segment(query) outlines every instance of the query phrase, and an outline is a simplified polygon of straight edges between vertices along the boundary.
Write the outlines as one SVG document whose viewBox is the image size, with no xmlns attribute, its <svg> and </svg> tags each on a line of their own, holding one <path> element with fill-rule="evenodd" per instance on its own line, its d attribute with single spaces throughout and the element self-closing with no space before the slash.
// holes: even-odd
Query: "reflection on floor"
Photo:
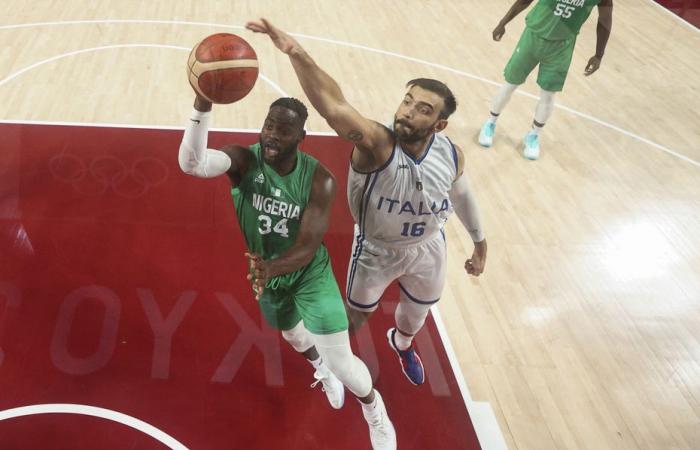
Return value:
<svg viewBox="0 0 700 450">
<path fill-rule="evenodd" d="M 0 410 L 35 404 L 71 403 L 103 408 L 132 416 L 157 428 L 191 449 L 370 449 L 367 428 L 358 405 L 350 397 L 342 411 L 331 410 L 319 388 L 311 391 L 312 368 L 263 323 L 245 278 L 244 245 L 237 227 L 226 179 L 200 180 L 180 173 L 176 154 L 182 131 L 63 126 L 0 124 L 5 165 L 0 171 L 0 283 Z M 405 380 L 384 336 L 392 322 L 396 290 L 390 290 L 373 321 L 358 334 L 352 343 L 370 368 L 395 423 L 401 449 L 479 449 L 464 403 L 432 318 L 417 342 L 426 366 L 428 383 L 416 389 Z M 167 447 L 132 427 L 84 415 L 39 414 L 0 421 L 1 448 L 154 449 Z M 349 146 L 333 137 L 310 136 L 303 146 L 333 170 L 340 186 L 326 243 L 342 288 L 351 243 L 352 221 L 344 200 Z M 213 149 L 227 142 L 253 143 L 256 135 L 215 133 L 209 139 Z"/>
</svg>

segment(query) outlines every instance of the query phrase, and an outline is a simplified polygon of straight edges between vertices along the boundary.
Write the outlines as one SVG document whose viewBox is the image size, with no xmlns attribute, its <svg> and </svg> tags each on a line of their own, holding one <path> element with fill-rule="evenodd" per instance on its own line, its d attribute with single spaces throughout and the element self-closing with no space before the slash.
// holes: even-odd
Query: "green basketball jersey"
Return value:
<svg viewBox="0 0 700 450">
<path fill-rule="evenodd" d="M 316 159 L 302 151 L 297 152 L 297 161 L 294 169 L 287 175 L 281 176 L 263 160 L 260 144 L 256 144 L 249 147 L 256 157 L 242 178 L 238 187 L 232 188 L 231 192 L 241 230 L 250 251 L 259 255 L 266 260 L 278 257 L 291 247 L 296 240 L 304 210 L 309 200 L 314 172 L 318 163 Z M 279 284 L 287 287 L 293 283 L 304 268 L 297 272 L 280 277 L 271 285 L 275 287 Z M 314 262 L 323 257 L 327 258 L 327 252 L 322 244 L 316 252 Z"/>
<path fill-rule="evenodd" d="M 576 37 L 583 25 L 590 15 L 594 7 L 599 4 L 602 0 L 539 0 L 533 10 L 527 15 L 526 20 L 527 27 L 541 38 L 548 40 L 567 40 Z"/>
</svg>

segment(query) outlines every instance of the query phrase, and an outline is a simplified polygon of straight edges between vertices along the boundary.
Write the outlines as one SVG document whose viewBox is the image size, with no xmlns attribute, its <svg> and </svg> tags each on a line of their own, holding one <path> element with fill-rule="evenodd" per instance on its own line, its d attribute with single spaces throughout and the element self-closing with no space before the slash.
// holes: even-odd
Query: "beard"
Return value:
<svg viewBox="0 0 700 450">
<path fill-rule="evenodd" d="M 435 123 L 426 128 L 417 129 L 409 125 L 404 121 L 395 118 L 394 125 L 394 132 L 399 142 L 408 143 L 413 143 L 424 139 L 431 134 Z M 396 126 L 400 124 L 400 128 Z"/>
<path fill-rule="evenodd" d="M 267 164 L 273 164 L 282 161 L 290 156 L 296 149 L 298 142 L 293 143 L 284 148 L 277 142 L 265 140 L 260 136 L 259 141 L 263 158 Z"/>
</svg>

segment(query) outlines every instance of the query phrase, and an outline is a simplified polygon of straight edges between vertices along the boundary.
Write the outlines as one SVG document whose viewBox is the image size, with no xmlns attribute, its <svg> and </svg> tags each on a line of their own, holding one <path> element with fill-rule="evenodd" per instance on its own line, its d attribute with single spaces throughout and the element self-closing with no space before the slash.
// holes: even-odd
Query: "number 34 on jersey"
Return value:
<svg viewBox="0 0 700 450">
<path fill-rule="evenodd" d="M 258 230 L 262 236 L 273 232 L 278 234 L 285 238 L 289 237 L 289 233 L 287 225 L 287 218 L 283 218 L 277 222 L 273 227 L 272 223 L 273 219 L 269 216 L 265 215 L 259 215 L 258 220 L 260 224 Z"/>
<path fill-rule="evenodd" d="M 292 203 L 288 203 L 280 200 L 254 193 L 252 202 L 255 209 L 266 214 L 260 214 L 258 217 L 259 225 L 258 230 L 261 235 L 266 235 L 271 233 L 275 233 L 285 238 L 289 237 L 289 232 L 287 224 L 288 219 L 298 219 L 300 216 L 300 207 Z M 276 223 L 272 223 L 276 220 L 276 217 L 282 216 Z"/>
</svg>

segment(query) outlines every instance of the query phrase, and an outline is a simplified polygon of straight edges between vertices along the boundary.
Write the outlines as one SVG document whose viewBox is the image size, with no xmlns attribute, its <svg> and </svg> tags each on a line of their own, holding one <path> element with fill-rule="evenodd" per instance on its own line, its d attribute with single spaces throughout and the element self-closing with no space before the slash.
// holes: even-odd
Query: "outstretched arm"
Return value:
<svg viewBox="0 0 700 450">
<path fill-rule="evenodd" d="M 336 191 L 336 183 L 330 172 L 319 163 L 314 172 L 309 200 L 302 217 L 298 235 L 293 245 L 284 253 L 275 259 L 263 260 L 257 255 L 248 255 L 252 273 L 247 277 L 252 281 L 258 299 L 264 287 L 268 281 L 274 277 L 297 271 L 311 262 L 323 239 L 329 225 L 329 219 Z"/>
<path fill-rule="evenodd" d="M 599 69 L 611 32 L 612 22 L 613 0 L 602 0 L 598 7 L 597 37 L 596 48 L 596 54 L 589 59 L 584 74 L 587 76 L 591 75 Z"/>
<path fill-rule="evenodd" d="M 514 3 L 499 23 L 492 33 L 493 39 L 496 41 L 500 41 L 502 37 L 505 33 L 505 26 L 514 18 L 524 10 L 531 4 L 533 0 L 516 0 Z"/>
<path fill-rule="evenodd" d="M 194 108 L 188 123 L 180 146 L 178 158 L 181 169 L 187 174 L 202 178 L 211 178 L 227 173 L 233 185 L 237 185 L 248 164 L 250 153 L 245 147 L 230 145 L 220 150 L 207 149 L 207 140 L 212 104 L 198 96 L 194 104 Z"/>
<path fill-rule="evenodd" d="M 393 145 L 391 134 L 383 125 L 364 117 L 353 107 L 346 100 L 337 82 L 315 63 L 311 57 L 295 39 L 285 32 L 277 28 L 265 19 L 246 23 L 246 28 L 255 32 L 267 34 L 279 50 L 288 55 L 302 87 L 312 105 L 336 132 L 342 137 L 354 143 L 358 150 L 372 156 L 375 162 L 383 162 L 390 156 Z"/>
<path fill-rule="evenodd" d="M 472 256 L 465 262 L 465 268 L 470 275 L 478 276 L 483 272 L 486 260 L 487 248 L 487 243 L 480 222 L 478 209 L 475 197 L 471 191 L 466 175 L 463 173 L 464 161 L 463 153 L 460 148 L 456 147 L 458 159 L 458 165 L 457 176 L 450 191 L 450 199 L 456 214 L 469 233 L 474 243 L 474 250 Z"/>
</svg>

